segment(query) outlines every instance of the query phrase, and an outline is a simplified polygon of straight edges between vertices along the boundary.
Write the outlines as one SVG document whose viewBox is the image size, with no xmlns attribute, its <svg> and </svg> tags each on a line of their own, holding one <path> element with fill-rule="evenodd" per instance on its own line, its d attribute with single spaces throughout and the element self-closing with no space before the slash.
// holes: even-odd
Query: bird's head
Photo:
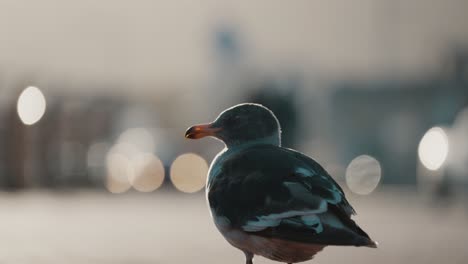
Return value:
<svg viewBox="0 0 468 264">
<path fill-rule="evenodd" d="M 207 136 L 211 136 L 219 139 L 225 143 L 227 147 L 249 143 L 259 143 L 280 145 L 280 125 L 273 112 L 260 104 L 244 103 L 229 108 L 224 111 L 211 123 L 192 126 L 186 132 L 185 137 L 192 139 L 199 139 Z"/>
</svg>

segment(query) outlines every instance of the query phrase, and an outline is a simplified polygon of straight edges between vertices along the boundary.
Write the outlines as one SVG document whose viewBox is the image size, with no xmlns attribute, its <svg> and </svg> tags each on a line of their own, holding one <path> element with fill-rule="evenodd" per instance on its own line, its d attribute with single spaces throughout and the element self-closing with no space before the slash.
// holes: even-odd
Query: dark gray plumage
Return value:
<svg viewBox="0 0 468 264">
<path fill-rule="evenodd" d="M 280 141 L 281 132 L 279 123 L 271 111 L 259 104 L 240 104 L 224 111 L 214 122 L 204 125 L 193 126 L 187 130 L 186 137 L 195 139 L 207 136 L 213 136 L 223 141 L 227 147 L 213 160 L 208 174 L 207 191 L 208 202 L 216 225 L 229 243 L 243 251 L 246 255 L 247 263 L 251 263 L 253 255 L 260 255 L 278 261 L 293 263 L 311 259 L 314 255 L 328 245 L 343 245 L 376 247 L 376 243 L 350 218 L 355 212 L 345 197 L 343 190 L 318 163 L 308 156 L 293 150 L 281 147 Z"/>
</svg>

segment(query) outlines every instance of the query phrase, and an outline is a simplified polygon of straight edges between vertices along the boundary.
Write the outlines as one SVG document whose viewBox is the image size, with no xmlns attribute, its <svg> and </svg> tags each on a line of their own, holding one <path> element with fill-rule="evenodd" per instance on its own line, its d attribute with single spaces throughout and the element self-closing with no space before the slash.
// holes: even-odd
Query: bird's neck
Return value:
<svg viewBox="0 0 468 264">
<path fill-rule="evenodd" d="M 265 144 L 277 146 L 281 146 L 281 139 L 280 135 L 275 133 L 276 134 L 266 137 L 247 141 L 242 143 L 236 144 L 228 145 L 220 152 L 218 154 L 213 160 L 209 169 L 207 183 L 208 189 L 211 182 L 218 173 L 220 168 L 218 164 L 229 158 L 230 156 L 250 147 L 257 145 L 265 145 Z"/>
<path fill-rule="evenodd" d="M 262 145 L 267 144 L 277 146 L 281 146 L 281 139 L 279 134 L 277 133 L 274 134 L 270 136 L 259 138 L 251 140 L 238 142 L 234 142 L 230 144 L 226 144 L 226 147 L 228 151 L 235 151 L 243 149 L 248 148 L 255 145 Z"/>
</svg>

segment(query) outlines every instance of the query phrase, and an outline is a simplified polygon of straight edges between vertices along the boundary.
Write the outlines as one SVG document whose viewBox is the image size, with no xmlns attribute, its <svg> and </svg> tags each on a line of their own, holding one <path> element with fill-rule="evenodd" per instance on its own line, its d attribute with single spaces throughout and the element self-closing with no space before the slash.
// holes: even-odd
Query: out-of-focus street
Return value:
<svg viewBox="0 0 468 264">
<path fill-rule="evenodd" d="M 0 2 L 0 163 L 0 264 L 190 264 L 244 264 L 244 254 L 227 243 L 213 226 L 203 193 L 211 161 L 226 146 L 214 139 L 189 140 L 192 125 L 213 122 L 224 110 L 243 103 L 261 104 L 273 112 L 281 127 L 281 146 L 299 151 L 314 159 L 340 184 L 358 214 L 354 220 L 380 244 L 380 248 L 329 247 L 307 263 L 330 264 L 468 264 L 468 73 L 468 1 L 455 0 L 303 1 L 238 0 L 232 1 L 104 1 L 17 0 Z M 231 134 L 248 140 L 235 141 L 242 152 L 253 143 L 278 144 L 278 131 L 272 118 L 269 114 L 239 123 L 222 118 L 211 135 L 228 143 Z M 232 170 L 247 171 L 258 189 L 267 186 L 257 172 L 284 171 L 282 180 L 317 166 L 303 162 L 288 162 L 261 151 L 251 169 L 249 155 Z M 315 179 L 306 184 L 315 205 L 318 197 L 328 200 L 330 190 L 336 200 L 335 189 L 324 183 L 324 188 L 314 188 Z M 309 195 L 299 194 L 307 206 L 292 206 L 284 188 L 277 202 L 286 206 L 274 214 L 309 208 Z M 253 261 L 258 264 L 275 262 L 259 257 Z M 250 200 L 250 189 L 249 179 L 244 197 Z M 237 202 L 220 191 L 222 200 Z M 214 171 L 226 168 L 223 164 L 213 165 Z M 265 188 L 265 194 L 278 193 Z M 243 120 L 238 114 L 231 120 Z"/>
<path fill-rule="evenodd" d="M 237 264 L 244 263 L 244 257 L 242 253 L 228 245 L 217 231 L 212 223 L 202 194 L 188 195 L 166 191 L 149 194 L 130 193 L 123 195 L 114 195 L 101 192 L 83 191 L 61 193 L 29 191 L 25 192 L 0 194 L 0 249 L 0 263 L 110 263 L 114 264 L 127 263 L 216 263 Z M 415 195 L 408 191 L 385 188 L 368 196 L 348 196 L 358 213 L 357 221 L 380 245 L 380 249 L 333 247 L 327 248 L 309 263 L 331 264 L 336 263 L 380 263 L 422 263 L 427 264 L 438 263 L 465 263 L 468 258 L 466 247 L 468 240 L 468 213 L 462 202 L 454 202 L 449 206 L 433 205 L 430 198 Z M 257 256 L 256 263 L 274 263 Z"/>
</svg>

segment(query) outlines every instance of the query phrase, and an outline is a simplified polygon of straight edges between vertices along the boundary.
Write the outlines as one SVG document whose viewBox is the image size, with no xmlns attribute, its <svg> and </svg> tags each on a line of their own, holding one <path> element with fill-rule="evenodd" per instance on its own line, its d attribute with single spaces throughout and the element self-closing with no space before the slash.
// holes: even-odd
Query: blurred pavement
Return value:
<svg viewBox="0 0 468 264">
<path fill-rule="evenodd" d="M 66 194 L 46 192 L 0 193 L 0 246 L 1 250 L 0 263 L 127 263 L 131 264 L 146 263 L 232 263 L 239 264 L 244 263 L 243 253 L 229 246 L 217 232 L 212 224 L 205 203 L 204 195 L 200 194 L 191 195 L 164 191 L 148 194 L 130 193 L 122 195 L 114 195 L 98 192 L 84 191 Z M 349 198 L 358 213 L 357 221 L 380 245 L 379 249 L 333 247 L 327 248 L 313 260 L 307 263 L 330 264 L 335 263 L 422 263 L 426 264 L 437 263 L 466 263 L 468 256 L 466 245 L 468 241 L 468 213 L 461 202 L 447 208 L 431 206 L 431 199 L 413 196 L 410 192 L 386 190 L 367 196 L 350 196 Z M 256 263 L 274 263 L 257 256 Z"/>
</svg>

